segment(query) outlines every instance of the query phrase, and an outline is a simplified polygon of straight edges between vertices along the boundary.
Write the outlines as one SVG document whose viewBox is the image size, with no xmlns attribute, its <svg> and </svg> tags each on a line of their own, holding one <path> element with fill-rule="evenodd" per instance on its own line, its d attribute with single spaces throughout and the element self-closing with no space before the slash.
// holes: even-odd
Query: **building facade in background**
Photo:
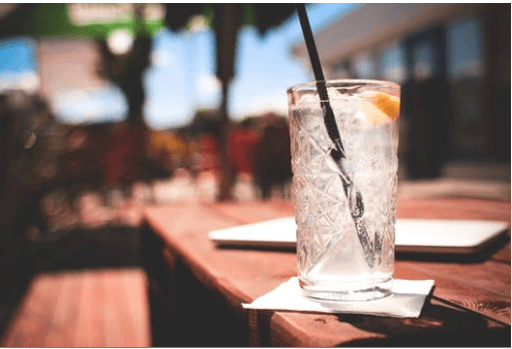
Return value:
<svg viewBox="0 0 512 349">
<path fill-rule="evenodd" d="M 359 7 L 317 33 L 315 37 L 327 79 L 350 78 L 365 78 L 390 80 L 399 83 L 402 87 L 400 156 L 406 167 L 409 178 L 433 178 L 440 175 L 445 164 L 452 161 L 496 161 L 510 164 L 510 93 L 510 42 L 510 4 L 367 4 Z M 302 42 L 292 46 L 292 52 L 309 70 L 309 63 L 305 46 Z"/>
</svg>

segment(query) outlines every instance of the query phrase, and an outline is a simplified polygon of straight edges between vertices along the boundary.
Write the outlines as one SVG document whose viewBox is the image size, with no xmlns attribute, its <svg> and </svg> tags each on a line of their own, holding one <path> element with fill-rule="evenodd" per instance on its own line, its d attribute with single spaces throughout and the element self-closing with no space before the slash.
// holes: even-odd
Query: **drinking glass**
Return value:
<svg viewBox="0 0 512 349">
<path fill-rule="evenodd" d="M 326 82 L 330 102 L 341 138 L 343 150 L 341 159 L 332 158 L 331 151 L 335 146 L 328 134 L 315 82 L 296 85 L 287 90 L 289 109 L 293 179 L 293 195 L 297 233 L 298 278 L 303 294 L 314 299 L 329 301 L 363 301 L 385 297 L 391 293 L 394 267 L 394 244 L 396 213 L 398 125 L 400 86 L 391 82 L 372 80 L 335 80 Z"/>
</svg>

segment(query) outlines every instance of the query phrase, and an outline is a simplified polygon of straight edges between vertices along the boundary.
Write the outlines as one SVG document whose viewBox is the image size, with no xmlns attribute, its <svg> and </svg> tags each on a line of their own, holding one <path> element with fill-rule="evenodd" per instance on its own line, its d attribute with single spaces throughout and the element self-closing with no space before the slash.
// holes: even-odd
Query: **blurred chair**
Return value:
<svg viewBox="0 0 512 349">
<path fill-rule="evenodd" d="M 259 193 L 259 197 L 263 200 L 267 200 L 271 197 L 273 189 L 277 189 L 281 191 L 282 198 L 288 198 L 287 187 L 292 177 L 291 161 L 290 138 L 288 126 L 286 119 L 278 117 L 279 118 L 272 118 L 264 127 L 262 136 L 256 146 L 254 164 L 254 184 Z"/>
</svg>

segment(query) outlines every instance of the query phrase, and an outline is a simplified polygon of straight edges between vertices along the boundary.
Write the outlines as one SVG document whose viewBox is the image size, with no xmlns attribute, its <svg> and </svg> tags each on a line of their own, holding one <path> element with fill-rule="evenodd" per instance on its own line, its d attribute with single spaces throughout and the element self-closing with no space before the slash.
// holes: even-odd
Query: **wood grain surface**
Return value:
<svg viewBox="0 0 512 349">
<path fill-rule="evenodd" d="M 150 345 L 149 316 L 146 292 L 146 277 L 141 269 L 112 270 L 106 269 L 95 271 L 64 272 L 41 274 L 34 279 L 15 317 L 4 335 L 1 345 L 5 347 L 146 347 Z"/>
</svg>

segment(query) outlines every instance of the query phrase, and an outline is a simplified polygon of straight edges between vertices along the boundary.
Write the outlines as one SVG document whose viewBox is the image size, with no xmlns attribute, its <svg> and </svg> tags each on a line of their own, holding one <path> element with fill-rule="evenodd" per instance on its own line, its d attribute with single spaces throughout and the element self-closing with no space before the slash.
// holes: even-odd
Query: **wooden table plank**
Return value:
<svg viewBox="0 0 512 349">
<path fill-rule="evenodd" d="M 127 303 L 124 305 L 128 308 L 135 335 L 134 341 L 128 345 L 134 347 L 146 347 L 151 346 L 149 317 L 149 306 L 147 296 L 147 279 L 145 273 L 141 270 L 124 270 L 122 273 L 122 279 L 119 281 L 123 283 L 123 290 L 125 291 Z"/>
<path fill-rule="evenodd" d="M 119 314 L 117 301 L 119 298 L 119 289 L 116 287 L 114 278 L 113 271 L 102 273 L 102 280 L 108 287 L 109 292 L 107 292 L 105 299 L 105 304 L 103 310 L 103 314 L 105 330 L 106 334 L 105 341 L 105 347 L 119 347 L 122 342 L 123 334 L 123 330 L 119 320 Z"/>
<path fill-rule="evenodd" d="M 497 251 L 493 254 L 492 259 L 498 262 L 502 262 L 506 264 L 510 265 L 511 259 L 511 243 L 509 240 L 504 247 Z M 510 240 L 510 233 L 509 231 L 508 239 Z"/>
<path fill-rule="evenodd" d="M 73 296 L 72 292 L 73 280 L 67 275 L 56 279 L 54 284 L 56 288 L 60 284 L 61 291 L 56 304 L 51 321 L 50 328 L 46 334 L 42 346 L 49 347 L 63 346 L 68 347 L 73 345 L 65 326 L 63 326 L 68 318 L 68 313 L 70 301 Z M 79 299 L 78 297 L 75 301 Z"/>
<path fill-rule="evenodd" d="M 80 317 L 81 309 L 80 305 L 82 301 L 84 280 L 84 275 L 87 271 L 78 271 L 76 272 L 68 272 L 59 274 L 61 278 L 67 279 L 70 283 L 69 292 L 65 300 L 65 317 L 63 321 L 59 323 L 59 325 L 65 327 L 66 340 L 65 345 L 71 347 L 75 345 L 75 340 L 77 333 L 82 330 L 78 326 L 78 321 Z M 53 347 L 62 345 L 56 341 L 48 344 Z"/>
<path fill-rule="evenodd" d="M 26 296 L 23 300 L 17 313 L 9 328 L 6 332 L 2 346 L 13 347 L 35 347 L 43 343 L 47 332 L 50 326 L 53 315 L 53 311 L 60 289 L 60 284 L 57 276 L 52 275 L 45 277 L 37 277 L 31 284 Z"/>
<path fill-rule="evenodd" d="M 114 343 L 113 346 L 128 347 L 134 346 L 137 341 L 134 322 L 129 310 L 129 300 L 127 296 L 127 291 L 122 282 L 109 282 L 110 296 L 109 301 L 116 319 L 113 321 L 117 321 L 120 327 L 120 331 L 117 343 Z"/>
<path fill-rule="evenodd" d="M 497 321 L 510 325 L 510 266 L 508 266 L 490 261 L 478 265 L 447 263 L 430 263 L 424 262 L 420 263 L 403 261 L 396 263 L 395 272 L 395 277 L 407 279 L 435 279 L 435 285 L 434 296 L 451 303 L 456 304 L 465 309 L 479 313 Z"/>
<path fill-rule="evenodd" d="M 91 307 L 92 318 L 90 324 L 93 334 L 89 339 L 90 346 L 99 347 L 105 347 L 105 336 L 106 338 L 104 319 L 102 310 L 106 304 L 105 300 L 107 289 L 111 286 L 107 284 L 102 280 L 101 275 L 105 271 L 96 271 L 93 280 L 92 300 Z M 100 277 L 96 277 L 97 274 Z"/>
<path fill-rule="evenodd" d="M 149 318 L 146 291 L 146 278 L 143 270 L 112 270 L 67 272 L 41 274 L 34 278 L 19 309 L 0 344 L 9 347 L 146 347 L 150 346 L 149 331 Z"/>
<path fill-rule="evenodd" d="M 81 311 L 78 313 L 77 324 L 77 328 L 73 342 L 74 342 L 74 347 L 93 347 L 98 340 L 102 341 L 97 337 L 96 324 L 93 317 L 98 315 L 95 311 L 98 305 L 94 295 L 95 285 L 94 275 L 89 272 L 85 272 L 82 276 L 82 293 L 79 305 Z"/>
<path fill-rule="evenodd" d="M 288 216 L 294 216 L 294 209 L 291 201 L 275 200 L 270 200 L 268 201 L 261 202 L 256 205 L 253 201 L 247 201 L 234 203 L 219 203 L 203 204 L 204 207 L 231 221 L 235 221 L 239 224 L 244 224 Z"/>
<path fill-rule="evenodd" d="M 508 222 L 510 225 L 511 219 L 511 205 L 510 201 L 494 201 L 482 199 L 462 198 L 411 199 L 397 198 L 397 217 L 402 218 L 422 218 L 429 219 L 433 218 L 440 219 L 463 219 L 486 220 L 495 220 Z"/>
<path fill-rule="evenodd" d="M 510 341 L 510 328 L 505 328 L 490 322 L 480 316 L 460 311 L 433 300 L 424 307 L 421 317 L 417 318 L 398 318 L 357 315 L 332 315 L 276 312 L 272 314 L 266 329 L 260 329 L 260 333 L 266 333 L 271 337 L 267 344 L 274 346 L 312 347 L 360 346 L 379 347 L 383 346 L 400 347 L 416 347 L 487 346 L 507 346 Z"/>
<path fill-rule="evenodd" d="M 397 197 L 397 218 L 454 219 L 495 220 L 511 223 L 511 201 L 495 201 L 482 199 L 466 198 L 452 198 L 448 197 L 432 199 L 432 198 L 407 198 Z M 281 217 L 294 214 L 294 210 L 292 201 L 275 200 L 264 202 L 247 201 L 232 203 L 204 203 L 203 207 L 213 210 L 226 219 L 248 223 L 269 219 L 268 217 Z"/>
</svg>

